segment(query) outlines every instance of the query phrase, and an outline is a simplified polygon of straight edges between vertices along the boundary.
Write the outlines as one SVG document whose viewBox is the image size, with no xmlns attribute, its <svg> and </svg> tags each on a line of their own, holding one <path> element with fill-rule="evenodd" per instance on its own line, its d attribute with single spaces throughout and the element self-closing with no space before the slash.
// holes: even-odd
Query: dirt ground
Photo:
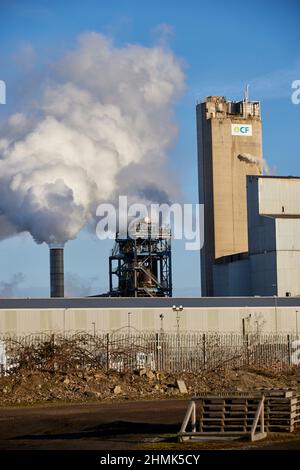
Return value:
<svg viewBox="0 0 300 470">
<path fill-rule="evenodd" d="M 142 450 L 207 449 L 265 449 L 300 450 L 300 433 L 291 435 L 273 435 L 267 440 L 251 444 L 247 442 L 208 443 L 188 445 L 176 443 L 176 434 L 180 427 L 187 405 L 187 400 L 158 400 L 154 401 L 140 401 L 136 402 L 126 401 L 115 403 L 99 403 L 38 406 L 25 408 L 0 408 L 0 451 L 9 450 L 122 450 L 138 449 Z"/>
<path fill-rule="evenodd" d="M 178 444 L 176 438 L 184 416 L 189 398 L 201 392 L 212 392 L 219 393 L 233 391 L 249 392 L 258 388 L 281 388 L 292 387 L 300 392 L 300 373 L 299 369 L 290 373 L 250 370 L 204 371 L 198 374 L 187 373 L 177 374 L 156 373 L 149 370 L 121 373 L 115 371 L 89 370 L 77 370 L 66 373 L 37 370 L 20 369 L 15 372 L 0 378 L 0 450 L 123 450 L 138 449 L 142 450 L 207 449 L 239 448 L 246 449 L 291 449 L 300 450 L 300 432 L 290 434 L 270 435 L 267 440 L 252 444 L 245 442 L 227 442 L 187 444 Z M 187 390 L 184 394 L 179 391 L 178 379 L 184 380 Z"/>
</svg>

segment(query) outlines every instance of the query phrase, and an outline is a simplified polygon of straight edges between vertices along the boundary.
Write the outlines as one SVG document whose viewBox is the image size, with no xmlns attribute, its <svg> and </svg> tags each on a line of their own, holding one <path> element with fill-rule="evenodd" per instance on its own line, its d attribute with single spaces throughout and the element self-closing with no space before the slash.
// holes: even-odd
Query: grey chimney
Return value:
<svg viewBox="0 0 300 470">
<path fill-rule="evenodd" d="M 51 297 L 64 297 L 64 248 L 50 248 L 50 293 Z"/>
</svg>

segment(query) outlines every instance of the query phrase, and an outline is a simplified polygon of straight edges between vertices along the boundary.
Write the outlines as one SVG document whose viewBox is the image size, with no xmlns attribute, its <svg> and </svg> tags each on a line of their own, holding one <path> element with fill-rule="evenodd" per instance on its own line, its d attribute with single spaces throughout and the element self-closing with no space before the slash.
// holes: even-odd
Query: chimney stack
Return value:
<svg viewBox="0 0 300 470">
<path fill-rule="evenodd" d="M 51 297 L 64 297 L 64 248 L 50 248 L 50 293 Z"/>
</svg>

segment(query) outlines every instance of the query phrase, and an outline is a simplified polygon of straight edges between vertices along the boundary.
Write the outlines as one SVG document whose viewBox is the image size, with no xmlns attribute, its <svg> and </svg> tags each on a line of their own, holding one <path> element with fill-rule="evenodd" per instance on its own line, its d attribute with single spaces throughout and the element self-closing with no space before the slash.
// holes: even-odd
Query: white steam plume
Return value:
<svg viewBox="0 0 300 470">
<path fill-rule="evenodd" d="M 268 165 L 267 161 L 263 158 L 259 158 L 250 154 L 244 153 L 243 154 L 239 154 L 237 158 L 241 161 L 243 161 L 249 164 L 252 164 L 257 166 L 261 172 L 262 172 L 266 175 L 268 175 L 272 174 L 272 171 Z"/>
<path fill-rule="evenodd" d="M 184 75 L 180 63 L 170 51 L 161 47 L 147 48 L 135 45 L 117 48 L 104 35 L 93 33 L 80 35 L 77 48 L 62 58 L 56 66 L 56 81 L 44 86 L 37 113 L 33 117 L 20 112 L 10 117 L 5 128 L 5 134 L 0 137 L 0 215 L 5 216 L 6 231 L 28 231 L 38 243 L 60 243 L 75 238 L 77 234 L 95 214 L 95 208 L 101 202 L 114 200 L 118 194 L 125 194 L 128 189 L 144 201 L 150 193 L 155 199 L 172 197 L 172 184 L 163 179 L 167 150 L 176 135 L 176 127 L 172 121 L 174 104 L 184 87 Z"/>
<path fill-rule="evenodd" d="M 0 281 L 0 297 L 3 298 L 13 297 L 16 293 L 20 284 L 25 280 L 23 273 L 19 272 L 15 274 L 14 274 L 9 281 Z"/>
<path fill-rule="evenodd" d="M 73 273 L 67 272 L 65 276 L 65 297 L 76 297 L 89 296 L 95 283 L 98 281 L 98 278 L 94 277 L 88 279 L 84 279 L 77 274 Z"/>
</svg>

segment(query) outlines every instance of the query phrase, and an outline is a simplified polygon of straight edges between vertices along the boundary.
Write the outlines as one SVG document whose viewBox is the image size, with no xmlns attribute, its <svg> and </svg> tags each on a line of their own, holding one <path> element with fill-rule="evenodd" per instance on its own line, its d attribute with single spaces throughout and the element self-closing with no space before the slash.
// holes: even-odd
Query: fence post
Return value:
<svg viewBox="0 0 300 470">
<path fill-rule="evenodd" d="M 52 371 L 55 372 L 55 339 L 55 335 L 56 334 L 52 333 L 50 339 L 50 347 L 51 355 Z"/>
<path fill-rule="evenodd" d="M 204 332 L 202 339 L 203 345 L 203 367 L 205 370 L 206 366 L 206 336 Z"/>
<path fill-rule="evenodd" d="M 107 333 L 106 336 L 106 368 L 108 372 L 109 369 L 109 333 Z"/>
<path fill-rule="evenodd" d="M 156 333 L 155 336 L 155 370 L 158 371 L 161 369 L 161 362 L 160 360 L 161 356 L 160 351 L 161 353 L 161 347 L 159 339 L 159 333 Z"/>
<path fill-rule="evenodd" d="M 249 336 L 250 335 L 246 334 L 246 352 L 247 362 L 247 366 L 249 366 L 249 361 L 250 363 L 249 358 L 250 360 L 249 355 Z"/>
<path fill-rule="evenodd" d="M 290 336 L 288 333 L 287 337 L 287 341 L 288 355 L 288 364 L 290 368 L 291 366 L 291 345 Z"/>
</svg>

